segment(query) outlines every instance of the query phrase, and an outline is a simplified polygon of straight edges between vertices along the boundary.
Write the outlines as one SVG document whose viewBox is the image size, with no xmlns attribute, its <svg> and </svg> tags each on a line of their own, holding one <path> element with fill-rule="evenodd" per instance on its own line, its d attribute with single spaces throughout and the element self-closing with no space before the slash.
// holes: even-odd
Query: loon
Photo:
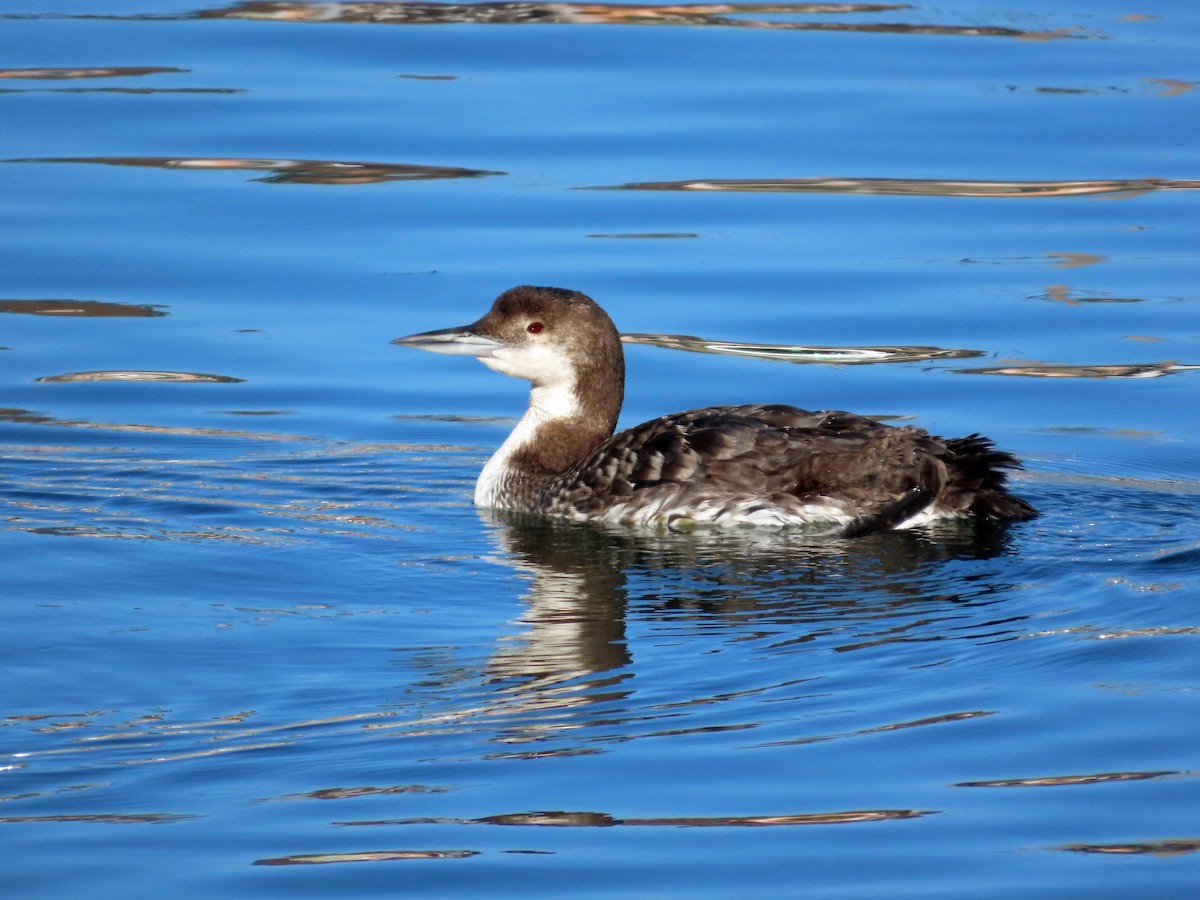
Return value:
<svg viewBox="0 0 1200 900">
<path fill-rule="evenodd" d="M 471 325 L 418 333 L 393 340 L 394 344 L 440 353 L 476 356 L 492 370 L 531 381 L 530 403 L 522 419 L 481 471 L 474 493 L 475 505 L 564 518 L 683 531 L 696 525 L 789 527 L 821 524 L 847 536 L 920 526 L 937 520 L 976 517 L 1007 522 L 1034 518 L 1035 508 L 1006 491 L 1006 470 L 1021 467 L 1019 460 L 978 434 L 945 440 L 913 426 L 892 426 L 843 411 L 809 411 L 785 405 L 716 406 L 667 415 L 614 434 L 624 394 L 624 359 L 619 333 L 603 308 L 578 291 L 524 285 L 502 292 L 487 314 Z"/>
</svg>

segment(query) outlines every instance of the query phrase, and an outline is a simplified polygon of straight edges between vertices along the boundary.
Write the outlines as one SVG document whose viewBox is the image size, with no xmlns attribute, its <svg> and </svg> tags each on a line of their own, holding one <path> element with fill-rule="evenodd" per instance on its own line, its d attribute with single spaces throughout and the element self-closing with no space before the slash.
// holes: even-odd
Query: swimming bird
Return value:
<svg viewBox="0 0 1200 900">
<path fill-rule="evenodd" d="M 531 382 L 530 402 L 522 419 L 481 471 L 473 496 L 476 505 L 566 518 L 683 530 L 699 524 L 783 527 L 823 524 L 846 536 L 924 525 L 939 519 L 976 517 L 1015 522 L 1036 516 L 1035 508 L 1006 490 L 1006 470 L 1020 467 L 1020 461 L 978 434 L 944 440 L 914 426 L 897 427 L 843 411 L 808 411 L 785 405 L 714 406 L 663 416 L 614 434 L 624 395 L 624 359 L 619 333 L 604 309 L 583 293 L 554 287 L 519 286 L 502 293 L 484 316 L 472 324 L 409 335 L 392 343 L 434 352 L 475 356 L 490 369 Z"/>
</svg>

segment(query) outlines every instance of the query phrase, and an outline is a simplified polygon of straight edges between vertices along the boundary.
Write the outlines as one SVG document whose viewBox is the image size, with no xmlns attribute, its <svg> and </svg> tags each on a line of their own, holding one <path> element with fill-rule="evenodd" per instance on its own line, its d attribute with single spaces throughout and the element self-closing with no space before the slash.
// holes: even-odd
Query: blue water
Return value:
<svg viewBox="0 0 1200 900">
<path fill-rule="evenodd" d="M 0 217 L 0 686 L 0 839 L 5 897 L 419 896 L 1194 897 L 1200 882 L 1200 635 L 1199 222 L 1200 14 L 1183 4 L 945 4 L 847 12 L 629 7 L 126 3 L 39 0 L 0 11 Z M 473 321 L 502 289 L 524 282 L 577 287 L 604 304 L 623 332 L 792 348 L 928 347 L 965 352 L 876 365 L 826 365 L 801 352 L 770 358 L 629 343 L 625 425 L 695 405 L 768 401 L 900 417 L 944 435 L 984 432 L 1027 461 L 1014 486 L 1043 516 L 1020 526 L 834 540 L 802 535 L 647 535 L 516 520 L 472 508 L 473 478 L 522 410 L 525 387 L 465 359 L 414 354 L 387 343 L 401 334 Z"/>
</svg>

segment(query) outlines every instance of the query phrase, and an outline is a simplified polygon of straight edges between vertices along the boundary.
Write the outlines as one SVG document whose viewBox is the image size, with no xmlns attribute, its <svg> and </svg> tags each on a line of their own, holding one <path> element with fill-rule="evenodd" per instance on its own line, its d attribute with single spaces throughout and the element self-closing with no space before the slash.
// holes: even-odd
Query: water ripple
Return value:
<svg viewBox="0 0 1200 900">
<path fill-rule="evenodd" d="M 274 174 L 250 180 L 267 183 L 342 185 L 371 184 L 384 182 L 483 177 L 507 174 L 499 171 L 414 164 L 320 160 L 237 158 L 132 157 L 37 157 L 0 160 L 6 163 L 47 163 L 90 164 L 196 170 L 265 170 Z"/>
<path fill-rule="evenodd" d="M 147 66 L 124 66 L 120 67 L 66 67 L 44 68 L 0 68 L 0 78 L 13 79 L 56 80 L 90 78 L 132 77 L 168 73 L 187 73 L 192 70 L 173 67 Z"/>
<path fill-rule="evenodd" d="M 688 335 L 666 334 L 626 333 L 621 336 L 623 343 L 644 344 L 685 351 L 750 357 L 800 363 L 812 363 L 848 365 L 907 362 L 937 359 L 957 359 L 985 356 L 984 350 L 952 349 L 927 346 L 863 346 L 857 347 L 809 346 L 738 342 L 707 339 Z"/>
<path fill-rule="evenodd" d="M 719 827 L 765 827 L 857 824 L 915 819 L 937 814 L 937 810 L 903 809 L 865 809 L 812 813 L 727 816 L 699 816 L 642 818 L 618 817 L 608 813 L 588 811 L 536 811 L 492 815 L 471 819 L 440 818 L 436 819 L 401 819 L 337 822 L 333 824 L 349 827 L 434 824 L 439 825 L 492 825 L 526 827 L 611 827 L 615 826 L 692 828 Z"/>
<path fill-rule="evenodd" d="M 63 299 L 0 299 L 0 312 L 7 313 L 37 315 L 71 317 L 159 317 L 168 315 L 159 304 L 141 304 Z"/>
<path fill-rule="evenodd" d="M 1094 843 L 1076 843 L 1063 845 L 1053 849 L 1075 852 L 1120 855 L 1175 856 L 1200 852 L 1200 839 L 1193 838 L 1155 840 L 1140 842 L 1104 844 Z"/>
<path fill-rule="evenodd" d="M 1094 37 L 1078 27 L 1055 29 L 1023 29 L 1006 26 L 854 21 L 784 21 L 756 16 L 871 14 L 912 9 L 908 4 L 880 3 L 735 3 L 659 5 L 567 2 L 557 3 L 522 2 L 518 0 L 468 3 L 402 2 L 296 2 L 292 0 L 246 0 L 240 3 L 180 14 L 118 14 L 10 13 L 0 18 L 62 18 L 132 20 L 230 19 L 301 23 L 412 24 L 540 24 L 706 26 L 802 31 L 1015 38 L 1029 40 L 1045 40 Z"/>
<path fill-rule="evenodd" d="M 782 193 L 801 193 L 997 198 L 1038 198 L 1106 195 L 1134 196 L 1159 191 L 1200 189 L 1200 180 L 1150 178 L 1076 181 L 982 181 L 888 178 L 778 178 L 774 179 L 717 179 L 627 183 L 616 185 L 595 186 L 587 189 Z"/>
<path fill-rule="evenodd" d="M 1038 377 L 1103 379 L 1112 378 L 1154 378 L 1200 369 L 1200 364 L 1180 364 L 1169 360 L 1155 363 L 1109 364 L 1085 365 L 1026 363 L 994 367 L 966 368 L 952 370 L 960 374 Z"/>
<path fill-rule="evenodd" d="M 158 370 L 96 370 L 37 377 L 35 381 L 44 383 L 65 382 L 161 382 L 184 383 L 242 383 L 244 379 L 226 375 Z"/>
</svg>

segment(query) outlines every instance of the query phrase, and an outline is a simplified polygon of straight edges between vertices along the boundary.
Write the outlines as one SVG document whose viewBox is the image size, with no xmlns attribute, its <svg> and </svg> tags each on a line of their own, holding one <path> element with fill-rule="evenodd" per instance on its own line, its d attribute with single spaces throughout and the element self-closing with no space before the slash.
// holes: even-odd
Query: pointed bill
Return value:
<svg viewBox="0 0 1200 900">
<path fill-rule="evenodd" d="M 472 330 L 472 326 L 460 326 L 415 334 L 395 339 L 390 343 L 443 354 L 466 355 L 485 358 L 492 356 L 494 352 L 504 346 L 503 343 L 477 334 Z"/>
</svg>

